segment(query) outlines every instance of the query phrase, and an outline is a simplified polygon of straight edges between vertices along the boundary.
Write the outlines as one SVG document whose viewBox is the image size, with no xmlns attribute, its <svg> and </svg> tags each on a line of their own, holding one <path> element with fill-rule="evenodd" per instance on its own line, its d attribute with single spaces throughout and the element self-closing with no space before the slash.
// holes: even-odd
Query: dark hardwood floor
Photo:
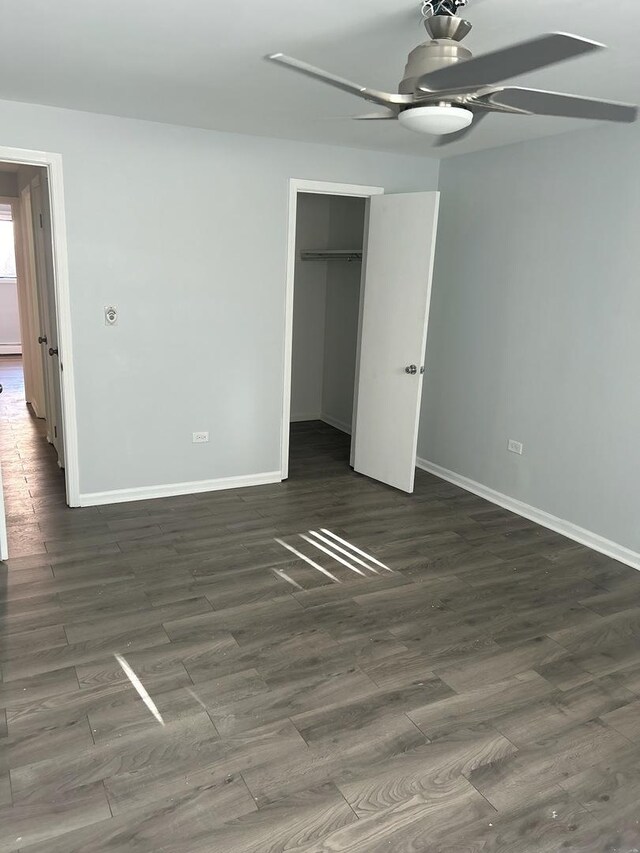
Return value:
<svg viewBox="0 0 640 853">
<path fill-rule="evenodd" d="M 348 438 L 322 423 L 300 425 L 293 430 L 291 479 L 281 485 L 75 510 L 64 506 L 63 479 L 39 423 L 30 416 L 21 397 L 19 363 L 0 360 L 1 448 L 12 556 L 1 568 L 0 682 L 0 850 L 51 853 L 146 851 L 173 853 L 388 853 L 599 853 L 640 849 L 640 574 L 420 471 L 413 497 L 355 475 L 347 466 Z"/>
</svg>

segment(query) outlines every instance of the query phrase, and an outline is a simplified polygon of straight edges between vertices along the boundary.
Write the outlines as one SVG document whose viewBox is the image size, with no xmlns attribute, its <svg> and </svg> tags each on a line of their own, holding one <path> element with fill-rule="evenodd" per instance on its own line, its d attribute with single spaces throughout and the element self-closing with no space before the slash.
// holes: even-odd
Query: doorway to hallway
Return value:
<svg viewBox="0 0 640 853">
<path fill-rule="evenodd" d="M 0 445 L 9 554 L 13 558 L 47 552 L 44 543 L 45 532 L 37 520 L 50 509 L 66 508 L 64 472 L 59 468 L 56 450 L 47 440 L 45 421 L 36 417 L 32 410 L 26 403 L 22 359 L 19 355 L 0 355 L 0 384 L 3 390 L 0 396 Z"/>
<path fill-rule="evenodd" d="M 10 210 L 10 223 L 14 238 L 14 261 L 20 335 L 19 349 L 12 335 L 12 348 L 0 348 L 0 354 L 21 353 L 24 397 L 36 417 L 45 419 L 46 438 L 56 451 L 56 463 L 64 472 L 63 480 L 67 506 L 80 506 L 74 375 L 71 338 L 70 307 L 62 167 L 60 154 L 0 146 L 0 203 Z M 2 470 L 0 464 L 0 562 L 16 555 L 8 550 Z M 1 460 L 9 467 L 16 461 Z M 57 471 L 57 484 L 62 475 Z"/>
</svg>

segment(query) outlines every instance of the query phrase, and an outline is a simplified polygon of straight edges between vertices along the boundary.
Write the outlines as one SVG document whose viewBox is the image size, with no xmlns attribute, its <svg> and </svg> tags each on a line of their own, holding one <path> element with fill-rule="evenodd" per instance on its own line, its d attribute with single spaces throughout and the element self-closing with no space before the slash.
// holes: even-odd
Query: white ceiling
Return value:
<svg viewBox="0 0 640 853">
<path fill-rule="evenodd" d="M 417 0 L 318 0 L 316 4 L 299 0 L 172 0 L 0 0 L 0 98 L 230 131 L 429 156 L 444 156 L 577 129 L 586 123 L 558 119 L 492 116 L 467 141 L 444 149 L 431 149 L 429 139 L 404 130 L 395 122 L 353 122 L 348 116 L 371 111 L 370 104 L 262 61 L 263 54 L 282 51 L 369 86 L 396 90 L 409 51 L 424 39 Z M 464 13 L 475 27 L 465 43 L 477 54 L 548 31 L 565 31 L 606 42 L 613 49 L 518 79 L 528 85 L 617 100 L 640 101 L 640 0 L 616 0 L 616 14 L 607 18 L 604 0 L 472 0 Z M 616 23 L 614 32 L 606 30 L 607 19 Z"/>
</svg>

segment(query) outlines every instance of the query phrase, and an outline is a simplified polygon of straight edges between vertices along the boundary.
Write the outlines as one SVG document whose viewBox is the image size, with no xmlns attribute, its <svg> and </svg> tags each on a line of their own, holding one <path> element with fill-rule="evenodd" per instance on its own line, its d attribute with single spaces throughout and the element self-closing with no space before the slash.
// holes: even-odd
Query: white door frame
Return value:
<svg viewBox="0 0 640 853">
<path fill-rule="evenodd" d="M 66 225 L 64 199 L 62 156 L 56 153 L 0 146 L 0 161 L 46 168 L 48 173 L 53 245 L 54 275 L 58 339 L 63 368 L 60 372 L 62 399 L 62 414 L 64 427 L 65 481 L 67 502 L 69 506 L 80 506 L 78 442 L 71 321 Z"/>
<path fill-rule="evenodd" d="M 283 387 L 283 407 L 281 427 L 281 480 L 288 478 L 289 458 L 289 442 L 291 399 L 294 286 L 296 254 L 297 198 L 299 193 L 306 193 L 365 198 L 385 193 L 384 187 L 358 185 L 291 178 L 289 183 L 286 280 L 285 297 L 285 325 Z"/>
</svg>

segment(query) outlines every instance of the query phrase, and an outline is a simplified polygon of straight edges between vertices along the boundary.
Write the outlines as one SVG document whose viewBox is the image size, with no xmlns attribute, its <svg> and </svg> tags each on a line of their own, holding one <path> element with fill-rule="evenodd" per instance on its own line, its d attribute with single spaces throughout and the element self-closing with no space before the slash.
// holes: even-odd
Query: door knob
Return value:
<svg viewBox="0 0 640 853">
<path fill-rule="evenodd" d="M 55 348 L 49 347 L 48 352 L 50 356 L 58 355 L 58 348 Z"/>
<path fill-rule="evenodd" d="M 408 374 L 413 375 L 417 374 L 418 370 L 417 366 L 415 364 L 411 364 L 405 368 L 405 372 Z"/>
<path fill-rule="evenodd" d="M 47 337 L 45 336 L 39 336 L 38 339 L 38 343 L 40 344 L 47 343 Z"/>
</svg>

